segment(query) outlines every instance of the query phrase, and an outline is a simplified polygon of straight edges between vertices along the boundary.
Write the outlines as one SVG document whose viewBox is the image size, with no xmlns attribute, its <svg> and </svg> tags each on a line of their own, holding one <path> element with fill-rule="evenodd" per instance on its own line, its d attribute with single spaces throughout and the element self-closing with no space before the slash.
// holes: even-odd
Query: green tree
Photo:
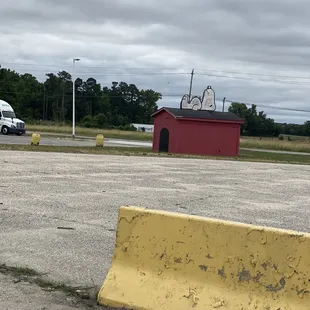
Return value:
<svg viewBox="0 0 310 310">
<path fill-rule="evenodd" d="M 252 136 L 278 136 L 282 131 L 280 126 L 276 124 L 273 119 L 267 117 L 266 113 L 263 111 L 257 111 L 257 106 L 253 104 L 248 108 L 244 103 L 233 102 L 229 107 L 228 111 L 233 113 L 244 119 L 245 122 L 241 129 L 243 134 L 246 134 Z"/>
<path fill-rule="evenodd" d="M 151 123 L 152 121 L 151 115 L 157 110 L 157 102 L 162 98 L 161 94 L 151 89 L 143 90 L 139 90 L 136 85 L 123 82 L 113 81 L 110 86 L 101 86 L 92 76 L 84 80 L 78 77 L 75 79 L 76 101 L 76 121 L 81 125 L 90 127 L 123 128 L 127 130 L 134 130 L 130 124 L 134 122 Z M 61 71 L 56 74 L 51 72 L 46 74 L 46 80 L 41 83 L 32 75 L 27 73 L 21 75 L 14 71 L 0 67 L 0 98 L 9 102 L 13 107 L 21 119 L 38 121 L 41 120 L 47 120 L 57 122 L 71 122 L 72 118 L 72 78 L 71 74 L 65 71 Z"/>
<path fill-rule="evenodd" d="M 241 132 L 244 133 L 246 132 L 248 126 L 247 123 L 247 117 L 248 111 L 247 107 L 244 103 L 234 102 L 229 106 L 228 111 L 235 114 L 241 118 L 244 119 L 244 123 L 241 127 Z"/>
</svg>

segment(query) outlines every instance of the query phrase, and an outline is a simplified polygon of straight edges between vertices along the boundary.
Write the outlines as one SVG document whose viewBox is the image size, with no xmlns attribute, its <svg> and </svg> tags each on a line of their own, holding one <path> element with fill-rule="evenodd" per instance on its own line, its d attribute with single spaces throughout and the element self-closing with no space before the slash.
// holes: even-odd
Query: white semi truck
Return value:
<svg viewBox="0 0 310 310">
<path fill-rule="evenodd" d="M 17 118 L 13 109 L 10 104 L 5 101 L 1 100 L 0 101 L 0 132 L 4 135 L 13 134 L 20 135 L 25 134 L 26 131 L 25 126 L 25 122 Z"/>
</svg>

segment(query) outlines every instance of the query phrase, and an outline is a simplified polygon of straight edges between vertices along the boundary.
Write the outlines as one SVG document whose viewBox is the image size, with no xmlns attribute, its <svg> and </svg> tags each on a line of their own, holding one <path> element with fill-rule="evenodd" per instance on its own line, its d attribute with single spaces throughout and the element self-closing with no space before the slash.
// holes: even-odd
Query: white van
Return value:
<svg viewBox="0 0 310 310">
<path fill-rule="evenodd" d="M 24 134 L 26 132 L 25 127 L 25 122 L 19 119 L 17 119 L 14 111 L 10 104 L 2 100 L 0 100 L 0 132 L 5 135 L 7 135 L 11 133 L 13 134 L 20 135 Z"/>
</svg>

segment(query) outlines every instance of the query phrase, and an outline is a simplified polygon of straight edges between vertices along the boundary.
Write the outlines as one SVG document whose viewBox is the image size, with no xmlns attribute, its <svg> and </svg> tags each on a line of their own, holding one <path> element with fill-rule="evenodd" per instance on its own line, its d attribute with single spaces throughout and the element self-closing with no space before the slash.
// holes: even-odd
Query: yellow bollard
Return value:
<svg viewBox="0 0 310 310">
<path fill-rule="evenodd" d="M 31 145 L 33 145 L 38 146 L 40 142 L 40 133 L 33 133 L 31 139 Z"/>
<path fill-rule="evenodd" d="M 103 147 L 104 145 L 104 138 L 103 134 L 98 134 L 96 137 L 96 146 L 99 147 Z"/>
</svg>

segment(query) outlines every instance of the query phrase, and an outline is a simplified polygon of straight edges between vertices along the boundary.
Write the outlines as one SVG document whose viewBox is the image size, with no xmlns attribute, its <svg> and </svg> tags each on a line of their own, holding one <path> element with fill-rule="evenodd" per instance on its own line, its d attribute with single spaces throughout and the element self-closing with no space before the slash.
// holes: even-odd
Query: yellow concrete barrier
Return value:
<svg viewBox="0 0 310 310">
<path fill-rule="evenodd" d="M 130 207 L 120 207 L 117 234 L 112 265 L 98 295 L 98 304 L 114 307 L 126 307 L 132 309 L 148 309 L 179 310 L 196 309 L 277 310 L 310 310 L 310 234 L 261 227 L 173 213 Z"/>
<path fill-rule="evenodd" d="M 98 134 L 96 137 L 96 146 L 99 147 L 103 147 L 104 145 L 104 138 L 103 134 Z"/>
<path fill-rule="evenodd" d="M 40 133 L 33 133 L 31 139 L 31 145 L 33 145 L 38 146 L 40 143 Z"/>
</svg>

